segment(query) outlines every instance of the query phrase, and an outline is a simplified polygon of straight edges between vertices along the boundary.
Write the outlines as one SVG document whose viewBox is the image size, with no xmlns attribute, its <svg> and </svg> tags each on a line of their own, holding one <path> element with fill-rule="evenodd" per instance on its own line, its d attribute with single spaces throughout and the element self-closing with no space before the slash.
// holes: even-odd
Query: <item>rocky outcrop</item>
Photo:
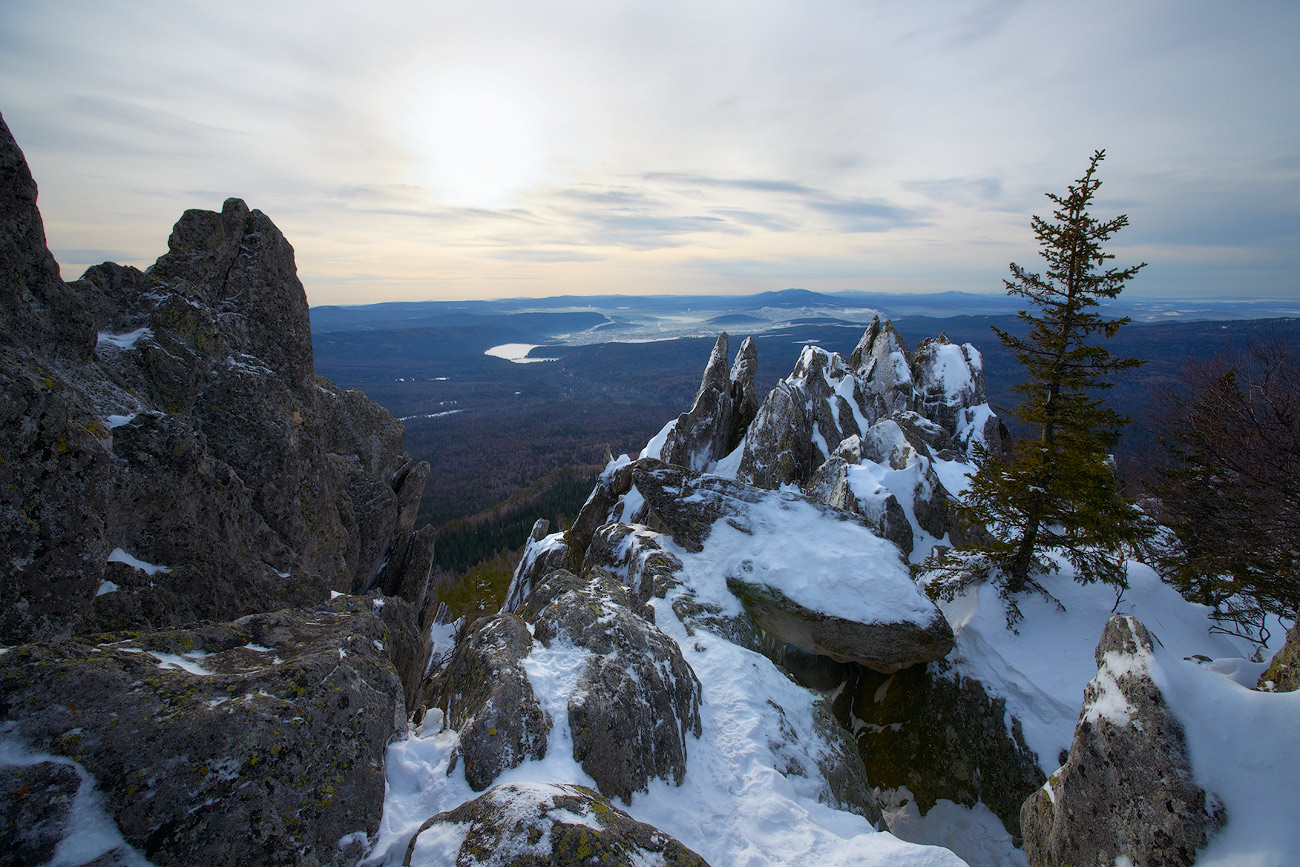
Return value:
<svg viewBox="0 0 1300 867">
<path fill-rule="evenodd" d="M 1224 809 L 1194 781 L 1182 728 L 1153 678 L 1155 638 L 1133 617 L 1115 616 L 1107 624 L 1095 652 L 1099 675 L 1085 689 L 1083 708 L 1066 764 L 1023 804 L 1021 821 L 1030 865 L 1116 863 L 1122 856 L 1133 864 L 1192 865 L 1209 838 L 1227 819 Z"/>
<path fill-rule="evenodd" d="M 1300 689 L 1300 623 L 1294 624 L 1287 634 L 1286 640 L 1281 650 L 1276 653 L 1269 666 L 1259 678 L 1257 688 L 1264 691 L 1275 692 L 1289 692 Z"/>
<path fill-rule="evenodd" d="M 588 654 L 567 709 L 574 758 L 595 781 L 603 794 L 630 802 L 634 792 L 645 791 L 651 778 L 664 778 L 680 784 L 685 776 L 689 736 L 700 737 L 700 683 L 674 642 L 634 609 L 635 601 L 621 585 L 599 570 L 590 570 L 580 579 L 562 570 L 547 577 L 527 605 L 530 614 L 535 612 L 534 635 L 543 645 L 570 644 Z"/>
<path fill-rule="evenodd" d="M 383 758 L 388 741 L 406 725 L 401 690 L 384 648 L 386 631 L 367 600 L 343 597 L 320 609 L 262 614 L 186 630 L 88 635 L 59 642 L 22 645 L 0 655 L 0 708 L 8 721 L 5 734 L 8 750 L 48 757 L 36 772 L 44 782 L 27 787 L 11 808 L 49 819 L 44 826 L 26 826 L 13 841 L 23 863 L 36 863 L 60 833 L 58 817 L 80 785 L 66 771 L 87 774 L 126 842 L 155 864 L 352 864 L 364 853 L 335 846 L 347 834 L 377 831 L 384 791 Z"/>
<path fill-rule="evenodd" d="M 850 356 L 848 364 L 867 385 L 873 418 L 880 418 L 912 409 L 915 403 L 915 390 L 907 346 L 890 321 L 875 316 Z"/>
<path fill-rule="evenodd" d="M 63 283 L 44 242 L 34 185 L 18 147 L 0 121 L 0 251 L 8 268 L 0 291 L 0 645 L 0 689 L 4 737 L 1 788 L 21 777 L 17 817 L 35 809 L 47 818 L 0 842 L 35 861 L 67 831 L 64 804 L 101 798 L 108 844 L 98 864 L 147 858 L 155 863 L 352 864 L 363 854 L 355 832 L 376 829 L 384 796 L 383 751 L 415 703 L 428 661 L 432 531 L 413 527 L 429 469 L 402 452 L 403 426 L 377 404 L 314 375 L 306 299 L 289 243 L 266 215 L 230 198 L 219 212 L 188 210 L 175 225 L 165 254 L 147 272 L 110 263 L 95 266 L 73 285 Z"/>
<path fill-rule="evenodd" d="M 488 788 L 501 772 L 528 760 L 544 758 L 553 721 L 539 704 L 522 663 L 532 649 L 532 635 L 522 619 L 508 613 L 479 619 L 457 646 L 445 668 L 436 675 L 431 690 L 430 705 L 441 709 L 448 725 L 460 733 L 465 779 L 475 792 Z"/>
<path fill-rule="evenodd" d="M 655 864 L 667 867 L 707 867 L 707 863 L 698 855 L 655 827 L 639 823 L 598 793 L 579 785 L 516 784 L 501 786 L 425 822 L 411 840 L 403 864 L 412 867 L 434 867 L 491 863 L 503 867 L 583 867 L 596 864 L 623 867 Z"/>
<path fill-rule="evenodd" d="M 733 416 L 732 381 L 728 370 L 727 359 L 729 348 L 728 335 L 724 332 L 719 335 L 707 365 L 700 387 L 689 411 L 680 415 L 667 434 L 662 450 L 663 460 L 697 470 L 704 469 L 711 462 L 726 455 L 733 431 Z"/>
<path fill-rule="evenodd" d="M 7 254 L 24 276 L 9 286 L 0 351 L 0 459 L 0 510 L 7 563 L 1 581 L 0 642 L 17 643 L 104 629 L 158 628 L 321 602 L 332 592 L 357 593 L 400 586 L 417 608 L 428 579 L 430 537 L 414 534 L 414 514 L 428 472 L 402 453 L 402 425 L 358 392 L 345 392 L 314 375 L 306 299 L 288 242 L 267 216 L 232 198 L 218 212 L 188 210 L 175 225 L 165 254 L 147 273 L 109 263 L 93 267 L 73 285 L 62 284 L 41 236 L 34 186 L 7 128 L 0 137 Z"/>
<path fill-rule="evenodd" d="M 944 333 L 935 338 L 927 338 L 919 344 L 910 363 L 915 373 L 916 403 L 913 408 L 945 430 L 953 433 L 957 433 L 960 414 L 964 409 L 986 403 L 986 397 L 981 355 L 970 344 L 960 345 L 952 344 Z"/>
</svg>

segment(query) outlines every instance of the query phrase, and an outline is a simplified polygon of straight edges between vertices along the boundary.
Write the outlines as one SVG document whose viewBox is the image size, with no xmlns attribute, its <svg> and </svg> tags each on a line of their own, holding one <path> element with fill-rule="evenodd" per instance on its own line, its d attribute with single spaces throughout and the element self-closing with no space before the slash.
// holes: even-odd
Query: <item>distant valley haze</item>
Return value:
<svg viewBox="0 0 1300 867">
<path fill-rule="evenodd" d="M 146 268 L 183 209 L 217 209 L 231 195 L 268 214 L 292 242 L 312 306 L 564 296 L 750 295 L 799 287 L 819 292 L 1000 294 L 1008 262 L 1038 262 L 1029 216 L 1050 214 L 1045 192 L 1064 192 L 1095 149 L 1106 148 L 1097 216 L 1127 213 L 1131 222 L 1109 247 L 1119 266 L 1149 262 L 1125 296 L 1183 300 L 1300 298 L 1300 115 L 1291 109 L 1300 90 L 1300 6 L 1292 2 L 949 2 L 922 5 L 836 0 L 807 4 L 764 2 L 460 3 L 229 2 L 220 4 L 10 0 L 0 11 L 0 108 L 38 178 L 49 245 L 69 281 L 106 259 Z"/>
</svg>

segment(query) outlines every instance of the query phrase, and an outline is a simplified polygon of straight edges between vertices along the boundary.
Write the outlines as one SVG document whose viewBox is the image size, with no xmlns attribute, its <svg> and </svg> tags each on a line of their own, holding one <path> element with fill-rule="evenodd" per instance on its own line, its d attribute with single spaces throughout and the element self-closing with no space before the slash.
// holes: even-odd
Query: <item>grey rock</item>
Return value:
<svg viewBox="0 0 1300 867">
<path fill-rule="evenodd" d="M 81 786 L 81 777 L 72 765 L 51 761 L 39 761 L 31 764 L 0 766 L 0 866 L 15 867 L 25 864 L 43 864 L 51 862 L 58 844 L 70 832 L 73 821 L 73 802 Z"/>
<path fill-rule="evenodd" d="M 0 657 L 0 712 L 9 721 L 6 733 L 28 751 L 73 759 L 93 777 L 107 812 L 129 844 L 155 864 L 269 865 L 354 864 L 363 852 L 338 850 L 336 840 L 357 830 L 377 831 L 384 797 L 384 749 L 405 724 L 400 687 L 385 650 L 386 632 L 367 600 L 346 598 L 322 608 L 276 612 L 187 630 L 107 634 L 15 647 Z M 68 788 L 58 784 L 50 790 L 48 814 L 55 816 Z"/>
<path fill-rule="evenodd" d="M 644 604 L 652 597 L 664 598 L 669 589 L 680 584 L 675 574 L 683 567 L 680 560 L 672 554 L 663 550 L 653 532 L 626 524 L 611 522 L 598 530 L 589 546 L 583 561 L 587 568 L 601 568 L 616 577 L 629 588 L 638 603 Z"/>
<path fill-rule="evenodd" d="M 67 636 L 88 611 L 103 578 L 106 558 L 113 547 L 106 539 L 105 513 L 112 471 L 107 439 L 109 432 L 103 420 L 88 409 L 58 370 L 16 345 L 0 345 L 0 540 L 0 644 Z"/>
<path fill-rule="evenodd" d="M 37 206 L 37 188 L 22 153 L 4 121 L 0 116 L 0 262 L 5 263 L 5 279 L 0 282 L 0 340 L 31 350 L 41 347 L 55 359 L 79 363 L 89 358 L 95 346 L 96 336 L 89 313 L 73 291 L 61 280 L 58 266 L 47 248 L 43 225 Z"/>
<path fill-rule="evenodd" d="M 430 706 L 442 708 L 447 725 L 460 733 L 465 778 L 474 791 L 485 791 L 502 771 L 545 756 L 552 722 L 538 702 L 522 662 L 532 649 L 532 636 L 523 620 L 508 613 L 479 619 L 457 645 L 447 666 L 435 676 L 429 699 Z"/>
<path fill-rule="evenodd" d="M 187 210 L 172 232 L 168 251 L 148 273 L 110 263 L 93 267 L 71 287 L 62 283 L 44 242 L 31 177 L 13 139 L 4 128 L 0 137 L 0 219 L 6 220 L 5 255 L 20 275 L 0 313 L 0 538 L 6 562 L 0 576 L 0 643 L 58 639 L 78 632 L 167 627 L 323 602 L 331 591 L 361 594 L 381 586 L 409 601 L 407 633 L 424 628 L 431 536 L 416 534 L 413 521 L 428 470 L 402 453 L 402 425 L 358 392 L 344 392 L 314 374 L 305 292 L 296 275 L 292 248 L 268 217 L 231 198 L 219 213 Z M 170 571 L 142 571 L 106 560 L 118 549 Z"/>
<path fill-rule="evenodd" d="M 865 398 L 861 385 L 841 356 L 812 346 L 806 346 L 793 372 L 770 393 L 759 410 L 746 437 L 738 478 L 764 488 L 775 488 L 787 483 L 803 484 L 843 439 L 862 434 L 857 418 L 862 418 Z"/>
<path fill-rule="evenodd" d="M 1021 816 L 1026 852 L 1030 865 L 1083 864 L 1112 864 L 1122 855 L 1136 865 L 1191 865 L 1212 834 L 1228 819 L 1222 806 L 1194 782 L 1182 727 L 1152 677 L 1154 638 L 1136 618 L 1115 615 L 1108 622 L 1095 652 L 1100 673 L 1085 689 L 1084 704 L 1066 764 L 1024 803 Z M 1116 694 L 1127 704 L 1127 710 L 1117 714 L 1114 708 Z M 1108 696 L 1104 707 L 1097 707 L 1102 696 Z"/>
<path fill-rule="evenodd" d="M 920 625 L 909 621 L 861 623 L 804 607 L 768 585 L 748 582 L 739 577 L 728 577 L 727 586 L 742 602 L 755 623 L 765 632 L 778 640 L 841 662 L 852 661 L 877 671 L 888 673 L 917 664 L 943 658 L 953 647 L 954 639 L 951 627 L 938 609 L 926 624 Z"/>
<path fill-rule="evenodd" d="M 732 382 L 727 363 L 728 347 L 728 336 L 724 331 L 718 337 L 705 370 L 702 381 L 690 410 L 680 415 L 666 438 L 661 454 L 663 460 L 695 470 L 702 470 L 711 462 L 726 456 L 733 433 L 733 419 Z"/>
<path fill-rule="evenodd" d="M 651 778 L 666 778 L 680 785 L 685 776 L 688 735 L 701 735 L 701 685 L 674 641 L 634 610 L 636 602 L 626 589 L 600 570 L 588 570 L 581 579 L 562 571 L 548 576 L 529 601 L 530 613 L 535 610 L 534 636 L 548 647 L 560 638 L 590 653 L 567 709 L 575 759 L 595 781 L 603 794 L 630 802 L 635 791 L 646 791 Z"/>
<path fill-rule="evenodd" d="M 952 630 L 940 611 L 931 604 L 932 614 L 925 624 L 906 622 L 859 623 L 805 608 L 768 586 L 746 581 L 741 575 L 728 578 L 728 587 L 741 599 L 756 625 L 785 642 L 841 660 L 851 660 L 887 672 L 909 665 L 941 658 L 954 646 Z M 690 551 L 700 551 L 715 523 L 722 520 L 748 533 L 748 508 L 768 497 L 799 497 L 788 493 L 775 493 L 714 476 L 698 474 L 648 458 L 633 463 L 634 485 L 677 544 Z M 820 506 L 833 520 L 864 520 L 853 514 Z"/>
<path fill-rule="evenodd" d="M 834 508 L 859 514 L 883 537 L 895 543 L 905 555 L 911 554 L 914 546 L 914 534 L 905 512 L 894 493 L 882 489 L 871 497 L 858 497 L 848 483 L 848 462 L 838 449 L 836 454 L 823 463 L 804 486 L 803 491 L 811 499 Z M 844 443 L 855 444 L 860 442 L 859 437 L 850 437 Z"/>
<path fill-rule="evenodd" d="M 611 867 L 636 867 L 650 863 L 673 867 L 707 867 L 707 863 L 697 854 L 664 832 L 631 818 L 602 795 L 584 786 L 548 784 L 512 784 L 495 788 L 453 810 L 439 814 L 424 822 L 410 842 L 403 864 L 422 863 L 421 859 L 435 858 L 458 867 L 491 864 L 500 867 L 585 867 L 596 864 Z M 425 832 L 443 825 L 464 828 L 464 838 L 454 853 L 443 850 L 441 841 L 427 843 L 421 839 Z"/>
<path fill-rule="evenodd" d="M 682 623 L 688 636 L 694 636 L 698 629 L 719 636 L 736 645 L 757 652 L 763 652 L 763 644 L 758 628 L 751 617 L 743 611 L 738 615 L 727 615 L 721 606 L 713 603 L 701 602 L 693 592 L 683 592 L 675 595 L 670 603 L 674 613 Z"/>
<path fill-rule="evenodd" d="M 872 421 L 914 408 L 915 390 L 907 346 L 890 321 L 875 316 L 847 361 L 849 366 L 865 383 L 872 412 L 868 420 Z"/>
<path fill-rule="evenodd" d="M 760 400 L 756 382 L 758 360 L 756 345 L 752 337 L 746 337 L 736 355 L 731 369 L 732 430 L 725 450 L 728 454 L 739 446 L 758 411 Z"/>
<path fill-rule="evenodd" d="M 775 489 L 786 483 L 800 483 L 822 460 L 812 442 L 807 403 L 801 390 L 783 379 L 765 398 L 746 434 L 738 478 L 762 488 Z"/>
<path fill-rule="evenodd" d="M 501 609 L 503 613 L 523 613 L 525 607 L 533 597 L 535 591 L 550 573 L 571 568 L 575 559 L 581 557 L 585 548 L 571 548 L 566 539 L 575 536 L 572 529 L 566 534 L 543 535 L 539 538 L 530 538 L 526 543 L 521 559 L 514 572 Z M 539 528 L 534 525 L 534 536 Z"/>
</svg>

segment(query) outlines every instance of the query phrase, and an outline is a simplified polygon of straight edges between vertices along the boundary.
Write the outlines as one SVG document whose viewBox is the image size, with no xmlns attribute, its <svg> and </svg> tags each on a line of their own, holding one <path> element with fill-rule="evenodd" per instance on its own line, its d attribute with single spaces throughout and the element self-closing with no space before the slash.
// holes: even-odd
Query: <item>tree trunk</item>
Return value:
<svg viewBox="0 0 1300 867">
<path fill-rule="evenodd" d="M 1027 582 L 1037 535 L 1040 524 L 1040 518 L 1035 508 L 1030 514 L 1020 541 L 1012 561 L 1011 571 L 1006 577 L 1005 586 L 1007 591 L 1012 594 L 1021 592 L 1025 587 Z"/>
</svg>

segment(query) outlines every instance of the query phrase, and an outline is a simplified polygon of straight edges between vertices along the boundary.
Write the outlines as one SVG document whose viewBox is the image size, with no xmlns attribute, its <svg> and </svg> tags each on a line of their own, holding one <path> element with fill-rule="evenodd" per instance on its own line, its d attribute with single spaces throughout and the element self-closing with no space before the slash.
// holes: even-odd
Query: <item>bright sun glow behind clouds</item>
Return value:
<svg viewBox="0 0 1300 867">
<path fill-rule="evenodd" d="M 557 179 L 558 173 L 547 134 L 541 101 L 521 80 L 480 70 L 469 69 L 412 82 L 395 100 L 393 123 L 399 141 L 411 151 L 410 180 L 428 191 L 435 202 L 454 206 L 495 209 L 513 205 L 520 195 Z"/>
<path fill-rule="evenodd" d="M 998 291 L 1007 262 L 1034 256 L 1028 217 L 1080 172 L 1093 147 L 1108 149 L 1098 214 L 1131 216 L 1116 250 L 1120 262 L 1152 262 L 1133 288 L 1140 293 L 1292 295 L 1300 269 L 1300 124 L 1290 106 L 1300 81 L 1294 46 L 1300 15 L 1296 0 L 1265 0 L 1232 6 L 1211 0 L 1071 0 L 950 0 L 930 5 L 834 0 L 799 5 L 781 0 L 496 0 L 492 3 L 320 0 L 228 0 L 220 4 L 175 4 L 162 0 L 4 0 L 0 31 L 0 108 L 40 183 L 47 239 L 67 277 L 107 258 L 144 268 L 162 251 L 169 227 L 185 208 L 216 208 L 231 194 L 266 212 L 290 238 L 312 303 L 611 292 L 739 292 L 781 288 Z"/>
</svg>

